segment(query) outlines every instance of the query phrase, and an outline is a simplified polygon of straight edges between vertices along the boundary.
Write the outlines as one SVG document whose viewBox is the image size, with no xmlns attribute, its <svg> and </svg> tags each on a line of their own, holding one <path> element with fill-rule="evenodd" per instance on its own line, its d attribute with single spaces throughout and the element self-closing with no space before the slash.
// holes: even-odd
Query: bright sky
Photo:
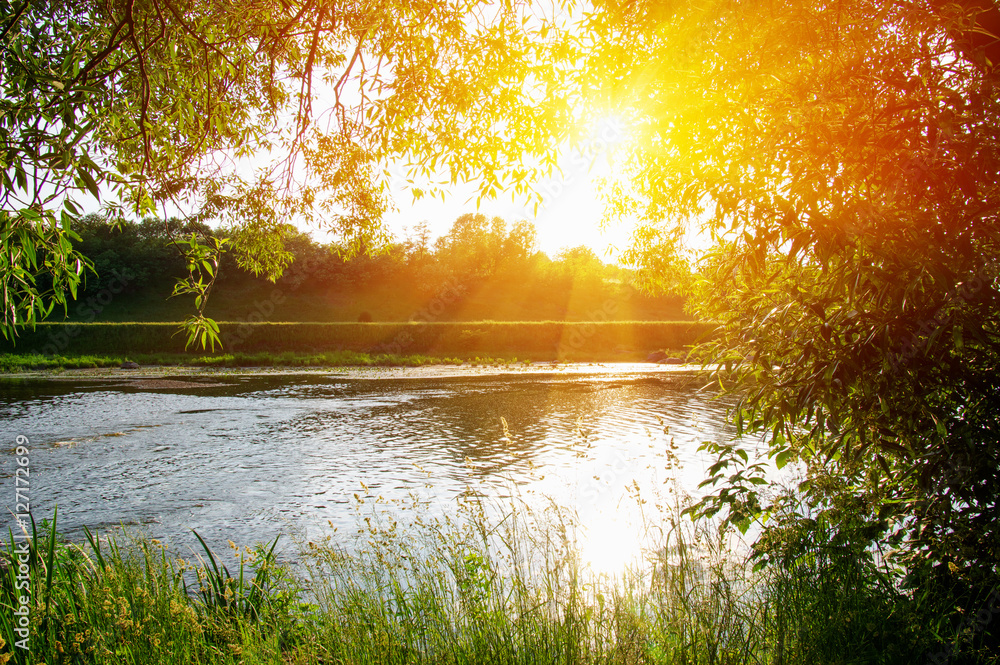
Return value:
<svg viewBox="0 0 1000 665">
<path fill-rule="evenodd" d="M 477 194 L 474 186 L 457 187 L 446 200 L 426 198 L 414 202 L 411 194 L 400 187 L 393 193 L 398 210 L 387 217 L 387 225 L 399 238 L 422 221 L 426 221 L 435 238 L 447 233 L 455 219 L 464 213 L 479 212 L 489 217 L 500 216 L 511 225 L 523 219 L 532 222 L 536 227 L 539 249 L 553 258 L 561 249 L 583 245 L 589 246 L 604 261 L 613 262 L 628 247 L 632 229 L 627 224 L 614 224 L 602 229 L 604 206 L 599 197 L 597 179 L 613 177 L 612 154 L 630 138 L 627 126 L 619 118 L 607 117 L 597 121 L 591 129 L 589 138 L 573 151 L 567 146 L 563 148 L 559 161 L 562 172 L 534 185 L 543 198 L 536 211 L 534 203 L 515 201 L 508 195 L 476 203 Z M 553 15 L 545 17 L 554 23 L 568 25 L 574 20 L 565 8 L 552 4 Z M 405 181 L 401 176 L 399 186 Z"/>
<path fill-rule="evenodd" d="M 427 197 L 414 202 L 411 193 L 403 187 L 403 177 L 399 178 L 393 193 L 398 210 L 387 213 L 385 220 L 388 230 L 401 240 L 419 223 L 426 221 L 434 239 L 447 233 L 455 219 L 462 214 L 480 212 L 488 217 L 501 216 L 511 227 L 516 221 L 527 220 L 535 225 L 540 250 L 553 258 L 561 249 L 583 245 L 589 246 L 603 261 L 613 263 L 628 246 L 631 230 L 629 224 L 613 224 L 601 229 L 604 207 L 598 191 L 598 179 L 613 176 L 614 169 L 601 139 L 595 141 L 560 160 L 563 174 L 555 173 L 535 186 L 544 197 L 535 212 L 534 204 L 512 200 L 509 195 L 493 200 L 483 199 L 477 209 L 475 185 L 456 186 L 445 199 Z M 328 234 L 299 223 L 301 230 L 310 232 L 317 242 L 330 241 Z M 99 210 L 97 201 L 88 201 L 95 212 Z M 181 214 L 171 208 L 166 214 Z"/>
<path fill-rule="evenodd" d="M 511 226 L 522 219 L 532 222 L 537 232 L 538 248 L 553 258 L 561 249 L 583 245 L 589 246 L 603 261 L 612 262 L 628 247 L 632 229 L 630 224 L 612 224 L 602 229 L 604 206 L 598 191 L 598 179 L 616 176 L 611 155 L 630 138 L 626 124 L 612 116 L 595 121 L 588 138 L 571 151 L 567 145 L 563 147 L 559 160 L 561 171 L 534 185 L 544 199 L 536 208 L 533 202 L 514 200 L 504 194 L 493 200 L 482 200 L 477 207 L 476 185 L 455 186 L 445 200 L 427 196 L 416 202 L 404 186 L 403 169 L 399 169 L 400 176 L 395 179 L 392 194 L 397 210 L 387 213 L 385 220 L 388 230 L 401 240 L 421 222 L 426 222 L 434 239 L 447 233 L 456 218 L 463 214 L 479 212 L 489 217 L 500 216 Z M 328 242 L 332 239 L 328 233 L 308 226 L 304 222 L 295 224 L 310 233 L 317 242 Z M 554 7 L 559 15 L 548 20 L 568 22 L 571 18 L 563 9 Z M 240 167 L 248 169 L 258 161 L 252 158 L 248 163 L 240 162 Z M 171 206 L 166 209 L 166 214 L 184 214 Z"/>
<path fill-rule="evenodd" d="M 537 229 L 539 249 L 553 258 L 563 248 L 588 245 L 605 261 L 612 263 L 627 246 L 632 231 L 629 224 L 613 224 L 601 229 L 604 207 L 598 192 L 598 180 L 615 175 L 612 152 L 624 139 L 620 125 L 612 120 L 604 120 L 595 128 L 592 138 L 572 152 L 566 149 L 560 160 L 562 171 L 536 184 L 536 190 L 544 196 L 535 214 L 534 204 L 513 200 L 507 196 L 492 200 L 483 200 L 477 210 L 475 186 L 470 185 L 457 188 L 444 200 L 426 197 L 414 202 L 412 195 L 403 188 L 403 177 L 399 178 L 393 195 L 399 210 L 386 216 L 387 227 L 400 238 L 422 221 L 426 221 L 434 237 L 445 235 L 457 217 L 468 212 L 480 212 L 488 217 L 501 216 L 511 225 L 522 219 L 532 222 Z"/>
</svg>

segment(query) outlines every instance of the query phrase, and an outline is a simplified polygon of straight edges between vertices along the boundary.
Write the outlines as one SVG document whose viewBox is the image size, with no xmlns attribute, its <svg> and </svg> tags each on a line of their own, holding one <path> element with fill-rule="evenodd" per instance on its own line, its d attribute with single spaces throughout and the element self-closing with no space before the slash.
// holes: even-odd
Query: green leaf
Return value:
<svg viewBox="0 0 1000 665">
<path fill-rule="evenodd" d="M 793 455 L 793 451 L 790 449 L 785 449 L 777 453 L 775 457 L 775 463 L 777 468 L 781 469 L 786 465 Z"/>
<path fill-rule="evenodd" d="M 97 183 L 92 176 L 86 169 L 78 168 L 77 172 L 79 176 L 84 183 L 86 187 L 94 197 L 100 200 L 100 190 Z"/>
</svg>

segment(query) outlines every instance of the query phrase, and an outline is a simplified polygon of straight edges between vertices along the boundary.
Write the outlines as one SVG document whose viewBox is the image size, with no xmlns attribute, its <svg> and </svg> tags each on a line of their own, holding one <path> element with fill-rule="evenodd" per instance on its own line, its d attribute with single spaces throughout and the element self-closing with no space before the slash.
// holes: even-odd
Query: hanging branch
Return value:
<svg viewBox="0 0 1000 665">
<path fill-rule="evenodd" d="M 25 1 L 18 9 L 10 20 L 0 33 L 0 42 L 3 42 L 7 35 L 19 21 L 30 5 L 30 1 Z"/>
</svg>

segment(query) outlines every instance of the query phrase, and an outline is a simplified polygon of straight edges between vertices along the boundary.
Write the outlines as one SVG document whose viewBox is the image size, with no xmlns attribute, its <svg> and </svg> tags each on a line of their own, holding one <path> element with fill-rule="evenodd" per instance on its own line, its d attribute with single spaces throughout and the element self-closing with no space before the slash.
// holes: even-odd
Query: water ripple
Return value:
<svg viewBox="0 0 1000 665">
<path fill-rule="evenodd" d="M 705 461 L 696 449 L 703 440 L 729 440 L 733 434 L 724 417 L 728 403 L 717 399 L 690 375 L 661 376 L 611 372 L 598 375 L 579 373 L 556 376 L 473 376 L 445 378 L 359 380 L 341 376 L 245 377 L 227 386 L 146 390 L 73 381 L 17 381 L 0 396 L 0 432 L 5 446 L 21 433 L 31 439 L 31 496 L 36 519 L 47 516 L 58 504 L 61 530 L 72 535 L 86 526 L 142 524 L 153 536 L 175 542 L 190 542 L 190 528 L 220 543 L 229 538 L 246 544 L 269 539 L 292 526 L 305 531 L 352 523 L 348 504 L 364 482 L 372 494 L 398 499 L 413 491 L 428 492 L 442 504 L 474 484 L 494 488 L 502 494 L 511 483 L 568 499 L 608 495 L 611 502 L 630 481 L 661 482 L 672 476 L 692 491 L 704 475 Z M 684 469 L 679 472 L 667 466 L 672 441 Z M 13 474 L 11 455 L 3 459 L 3 477 Z"/>
</svg>

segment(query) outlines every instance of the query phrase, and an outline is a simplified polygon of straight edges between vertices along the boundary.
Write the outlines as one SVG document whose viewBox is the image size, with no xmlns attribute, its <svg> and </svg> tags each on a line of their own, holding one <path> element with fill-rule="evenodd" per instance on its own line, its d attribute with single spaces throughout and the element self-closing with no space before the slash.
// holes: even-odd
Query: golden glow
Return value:
<svg viewBox="0 0 1000 665">
<path fill-rule="evenodd" d="M 607 510 L 599 513 L 583 525 L 584 532 L 578 543 L 582 563 L 594 573 L 605 575 L 617 575 L 623 573 L 626 569 L 633 568 L 641 562 L 643 547 L 641 536 L 641 526 L 634 523 L 633 516 L 615 510 Z"/>
<path fill-rule="evenodd" d="M 389 228 L 400 234 L 422 221 L 428 221 L 434 237 L 443 235 L 458 216 L 471 212 L 480 212 L 490 217 L 499 216 L 511 223 L 524 219 L 536 224 L 540 249 L 553 258 L 561 249 L 583 245 L 590 247 L 601 259 L 613 261 L 627 246 L 632 229 L 628 224 L 603 228 L 604 206 L 599 190 L 602 185 L 622 182 L 627 172 L 628 155 L 636 137 L 636 130 L 625 116 L 609 113 L 590 116 L 579 121 L 575 142 L 565 142 L 559 149 L 558 168 L 531 185 L 542 198 L 536 209 L 534 200 L 512 197 L 509 190 L 499 193 L 496 198 L 478 201 L 474 184 L 454 185 L 444 200 L 431 197 L 414 200 L 403 175 L 403 165 L 398 165 L 392 170 L 397 174 L 390 182 L 391 193 L 399 205 L 398 210 L 388 213 L 386 219 Z M 417 178 L 417 186 L 431 188 L 431 181 Z"/>
<path fill-rule="evenodd" d="M 588 141 L 609 151 L 613 151 L 632 140 L 634 132 L 630 122 L 622 115 L 610 113 L 601 115 L 589 123 L 589 128 L 587 134 Z"/>
</svg>

